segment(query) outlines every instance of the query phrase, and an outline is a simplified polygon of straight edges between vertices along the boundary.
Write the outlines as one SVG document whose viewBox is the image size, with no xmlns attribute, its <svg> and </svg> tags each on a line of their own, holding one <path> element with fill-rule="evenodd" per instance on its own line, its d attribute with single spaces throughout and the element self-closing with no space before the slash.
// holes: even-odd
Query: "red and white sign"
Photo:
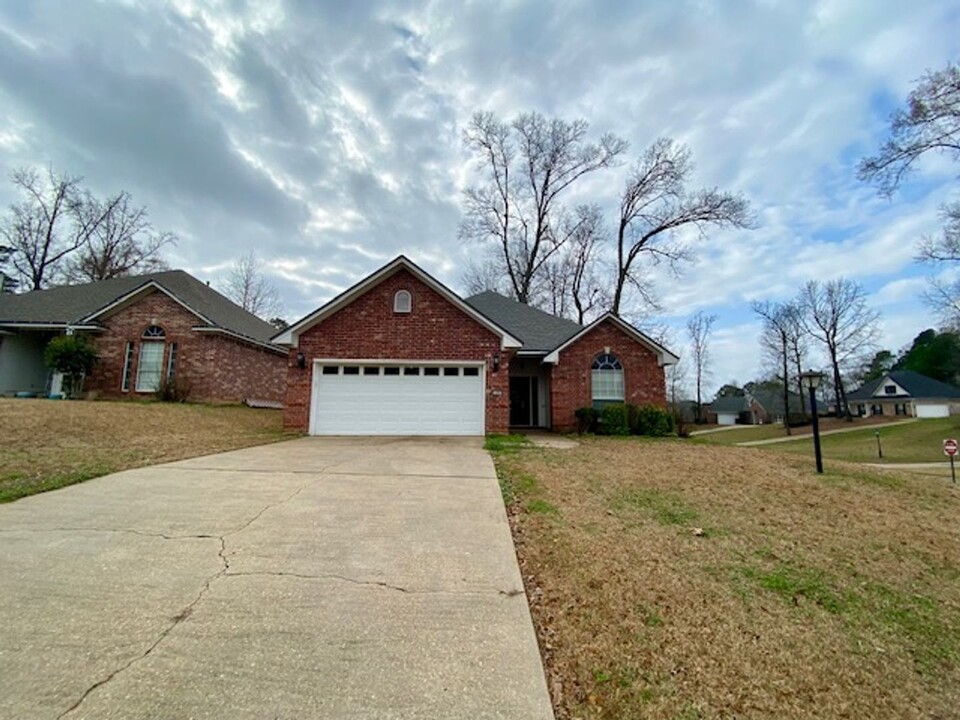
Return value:
<svg viewBox="0 0 960 720">
<path fill-rule="evenodd" d="M 958 451 L 958 442 L 954 439 L 945 439 L 943 442 L 943 448 L 944 454 L 951 457 L 956 455 Z"/>
</svg>

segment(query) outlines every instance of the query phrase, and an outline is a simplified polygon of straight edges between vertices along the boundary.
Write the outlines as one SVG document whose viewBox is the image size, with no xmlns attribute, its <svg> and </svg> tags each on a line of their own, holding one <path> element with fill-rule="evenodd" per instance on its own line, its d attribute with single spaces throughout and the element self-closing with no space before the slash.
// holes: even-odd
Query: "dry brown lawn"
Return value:
<svg viewBox="0 0 960 720">
<path fill-rule="evenodd" d="M 142 402 L 69 401 L 0 399 L 0 438 L 3 442 L 0 457 L 0 503 L 125 469 L 272 442 L 283 438 L 281 412 L 276 410 L 255 410 L 241 406 L 220 406 Z"/>
<path fill-rule="evenodd" d="M 558 718 L 922 718 L 960 717 L 960 490 L 936 478 L 866 472 L 854 465 L 836 465 L 818 478 L 807 460 L 764 450 L 708 446 L 673 440 L 590 438 L 575 450 L 505 449 L 495 453 Z"/>
</svg>

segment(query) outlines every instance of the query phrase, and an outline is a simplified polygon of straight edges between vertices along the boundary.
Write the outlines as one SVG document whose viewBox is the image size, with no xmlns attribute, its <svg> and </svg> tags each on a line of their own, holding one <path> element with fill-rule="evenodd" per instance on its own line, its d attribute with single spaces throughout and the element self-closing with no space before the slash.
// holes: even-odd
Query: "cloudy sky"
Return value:
<svg viewBox="0 0 960 720">
<path fill-rule="evenodd" d="M 752 299 L 787 299 L 805 279 L 849 276 L 865 284 L 883 318 L 885 345 L 897 349 L 934 321 L 917 297 L 932 269 L 914 264 L 915 240 L 938 227 L 937 209 L 956 187 L 957 167 L 931 157 L 891 202 L 855 180 L 855 163 L 878 146 L 888 117 L 922 73 L 960 58 L 960 6 L 953 0 L 691 1 L 475 2 L 384 2 L 300 0 L 48 1 L 0 0 L 0 171 L 31 163 L 82 176 L 100 194 L 125 189 L 149 209 L 156 225 L 182 238 L 166 259 L 216 285 L 237 254 L 254 249 L 266 260 L 289 319 L 299 317 L 402 251 L 456 289 L 465 259 L 477 250 L 457 241 L 461 193 L 471 176 L 460 133 L 473 111 L 490 110 L 507 117 L 526 110 L 589 121 L 594 133 L 613 132 L 629 140 L 633 156 L 663 134 L 689 144 L 697 164 L 696 183 L 745 192 L 761 220 L 756 230 L 713 234 L 698 245 L 699 255 L 680 280 L 666 275 L 658 282 L 666 323 L 680 329 L 688 315 L 703 308 L 719 316 L 714 343 L 713 385 L 757 376 L 757 326 L 747 307 Z M 607 205 L 615 200 L 626 166 L 590 183 L 589 198 Z M 0 184 L 2 206 L 12 199 L 8 185 Z M 683 355 L 686 341 L 678 330 L 675 348 Z"/>
</svg>

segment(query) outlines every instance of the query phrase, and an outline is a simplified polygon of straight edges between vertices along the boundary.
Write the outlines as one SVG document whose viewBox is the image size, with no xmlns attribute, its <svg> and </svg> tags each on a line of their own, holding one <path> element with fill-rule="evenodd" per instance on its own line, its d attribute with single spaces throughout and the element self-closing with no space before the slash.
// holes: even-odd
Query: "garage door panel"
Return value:
<svg viewBox="0 0 960 720">
<path fill-rule="evenodd" d="M 323 435 L 483 435 L 484 429 L 483 384 L 481 374 L 471 376 L 462 374 L 423 375 L 422 366 L 418 366 L 418 374 L 385 375 L 382 370 L 377 374 L 366 374 L 364 370 L 354 375 L 316 373 L 314 377 L 312 434 Z"/>
</svg>

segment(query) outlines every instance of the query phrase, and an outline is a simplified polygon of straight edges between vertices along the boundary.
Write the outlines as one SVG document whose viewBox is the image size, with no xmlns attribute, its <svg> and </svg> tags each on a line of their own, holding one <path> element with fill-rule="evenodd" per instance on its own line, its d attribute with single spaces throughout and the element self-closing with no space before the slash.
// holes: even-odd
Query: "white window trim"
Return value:
<svg viewBox="0 0 960 720">
<path fill-rule="evenodd" d="M 121 381 L 121 392 L 130 392 L 130 372 L 134 350 L 134 343 L 131 341 L 126 341 L 124 348 L 124 360 Z"/>
<path fill-rule="evenodd" d="M 412 312 L 412 294 L 409 290 L 401 289 L 394 294 L 393 311 L 398 314 L 408 314 Z"/>
</svg>

